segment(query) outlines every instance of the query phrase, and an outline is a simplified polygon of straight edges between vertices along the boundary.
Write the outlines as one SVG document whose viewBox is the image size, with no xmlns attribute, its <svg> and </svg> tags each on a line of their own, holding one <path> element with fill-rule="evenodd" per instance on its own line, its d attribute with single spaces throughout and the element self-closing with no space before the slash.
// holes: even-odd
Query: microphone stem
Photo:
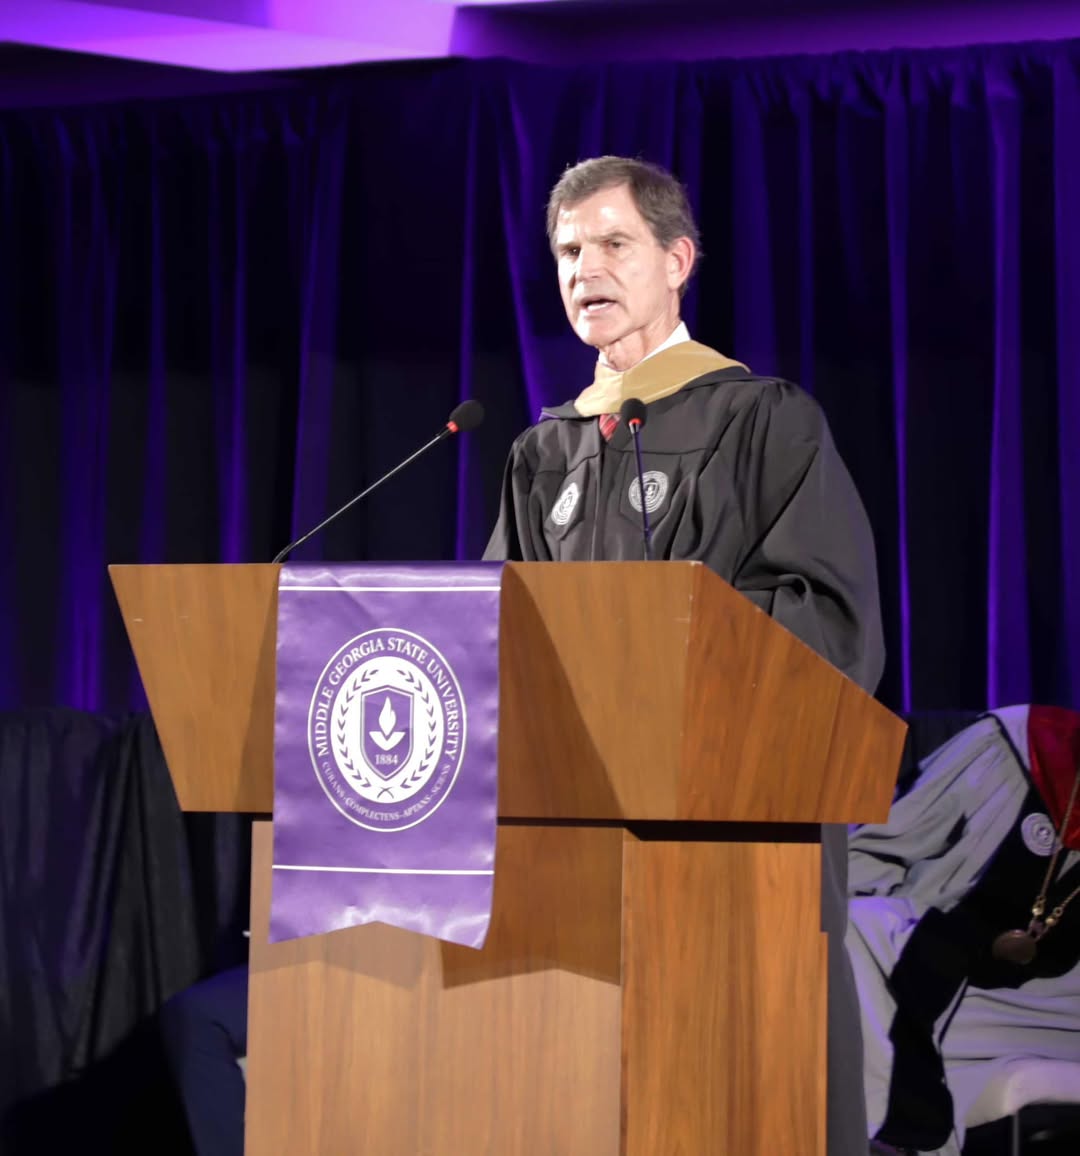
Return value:
<svg viewBox="0 0 1080 1156">
<path fill-rule="evenodd" d="M 440 441 L 454 433 L 448 425 L 435 436 L 387 473 L 297 540 L 288 545 L 273 558 L 272 564 L 282 563 L 288 555 L 348 510 L 356 503 L 369 495 L 424 453 Z"/>
<path fill-rule="evenodd" d="M 653 561 L 653 555 L 651 543 L 651 531 L 648 514 L 644 480 L 644 475 L 639 436 L 640 436 L 639 426 L 638 422 L 631 422 L 630 427 L 633 439 L 640 495 L 643 533 L 643 552 L 645 561 Z"/>
</svg>

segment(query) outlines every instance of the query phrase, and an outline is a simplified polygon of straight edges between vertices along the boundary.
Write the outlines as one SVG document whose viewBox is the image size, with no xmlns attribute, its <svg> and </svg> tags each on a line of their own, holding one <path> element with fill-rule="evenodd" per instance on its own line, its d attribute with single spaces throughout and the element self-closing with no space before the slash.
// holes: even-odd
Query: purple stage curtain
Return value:
<svg viewBox="0 0 1080 1156">
<path fill-rule="evenodd" d="M 301 552 L 298 557 L 373 561 L 478 557 L 492 521 L 505 449 L 542 403 L 571 397 L 589 379 L 591 358 L 566 328 L 543 228 L 544 195 L 565 164 L 602 151 L 637 154 L 672 166 L 689 186 L 707 253 L 686 308 L 693 335 L 752 365 L 799 381 L 822 402 L 868 507 L 877 538 L 890 659 L 881 696 L 896 708 L 976 708 L 1018 701 L 1080 703 L 1080 465 L 1071 449 L 1080 433 L 1080 44 L 1064 43 L 961 51 L 903 52 L 782 60 L 553 69 L 495 61 L 374 66 L 250 82 L 249 90 L 47 107 L 0 108 L 0 493 L 7 545 L 0 557 L 0 703 L 127 710 L 141 701 L 104 568 L 109 561 L 262 560 L 426 439 L 461 397 L 478 396 L 490 418 L 458 448 L 443 446 Z"/>
</svg>

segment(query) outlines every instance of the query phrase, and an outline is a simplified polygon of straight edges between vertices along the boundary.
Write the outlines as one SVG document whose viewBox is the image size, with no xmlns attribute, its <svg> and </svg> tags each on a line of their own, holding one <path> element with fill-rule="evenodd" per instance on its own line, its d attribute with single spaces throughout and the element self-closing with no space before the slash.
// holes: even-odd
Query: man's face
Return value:
<svg viewBox="0 0 1080 1156">
<path fill-rule="evenodd" d="M 694 247 L 686 238 L 678 239 L 669 251 L 661 247 L 637 209 L 628 185 L 604 189 L 558 212 L 555 241 L 561 295 L 569 321 L 581 340 L 605 353 L 616 369 L 635 363 L 667 338 L 679 320 L 679 287 L 688 275 Z"/>
</svg>

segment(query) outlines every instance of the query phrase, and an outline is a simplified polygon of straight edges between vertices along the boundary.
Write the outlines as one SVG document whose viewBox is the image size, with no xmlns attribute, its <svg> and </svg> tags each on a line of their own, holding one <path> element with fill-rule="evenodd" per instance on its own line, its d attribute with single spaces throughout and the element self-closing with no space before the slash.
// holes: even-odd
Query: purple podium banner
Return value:
<svg viewBox="0 0 1080 1156">
<path fill-rule="evenodd" d="M 490 920 L 497 811 L 498 645 L 501 563 L 445 565 L 286 566 L 280 574 L 277 644 L 274 837 L 270 940 L 274 942 L 377 921 L 475 948 L 483 947 Z"/>
</svg>

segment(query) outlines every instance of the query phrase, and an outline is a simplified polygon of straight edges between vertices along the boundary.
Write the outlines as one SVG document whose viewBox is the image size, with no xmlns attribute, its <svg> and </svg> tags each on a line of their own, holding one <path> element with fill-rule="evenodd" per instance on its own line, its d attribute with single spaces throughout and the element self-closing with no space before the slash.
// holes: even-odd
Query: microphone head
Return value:
<svg viewBox="0 0 1080 1156">
<path fill-rule="evenodd" d="M 635 425 L 640 429 L 645 425 L 647 417 L 646 405 L 639 398 L 630 398 L 623 402 L 619 412 L 620 420 L 629 425 Z"/>
<path fill-rule="evenodd" d="M 451 414 L 447 422 L 447 427 L 453 433 L 470 431 L 479 426 L 484 419 L 484 408 L 477 400 L 469 399 L 458 405 Z"/>
</svg>

